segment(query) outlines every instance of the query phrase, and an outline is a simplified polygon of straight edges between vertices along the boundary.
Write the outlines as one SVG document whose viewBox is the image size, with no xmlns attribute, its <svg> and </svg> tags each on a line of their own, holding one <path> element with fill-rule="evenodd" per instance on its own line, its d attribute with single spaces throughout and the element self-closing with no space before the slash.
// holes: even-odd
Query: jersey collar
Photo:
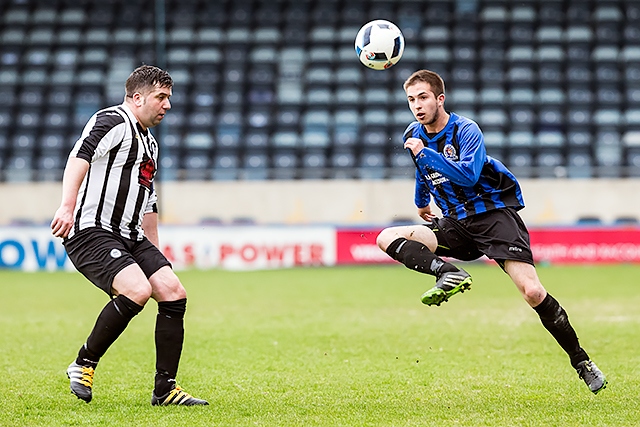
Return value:
<svg viewBox="0 0 640 427">
<path fill-rule="evenodd" d="M 456 121 L 458 117 L 455 113 L 449 111 L 445 111 L 449 114 L 449 119 L 447 123 L 444 128 L 432 137 L 429 136 L 424 125 L 420 125 L 420 131 L 421 135 L 428 141 L 434 141 L 440 139 L 447 130 L 452 123 Z"/>
</svg>

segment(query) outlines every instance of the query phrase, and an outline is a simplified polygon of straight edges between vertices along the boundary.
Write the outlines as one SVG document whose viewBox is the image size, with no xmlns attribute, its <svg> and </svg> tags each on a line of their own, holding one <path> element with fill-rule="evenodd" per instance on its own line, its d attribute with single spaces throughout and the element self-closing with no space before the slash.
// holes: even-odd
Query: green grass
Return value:
<svg viewBox="0 0 640 427">
<path fill-rule="evenodd" d="M 610 386 L 597 396 L 592 395 L 570 366 L 567 358 L 498 266 L 468 265 L 475 282 L 471 290 L 436 308 L 421 305 L 420 296 L 434 280 L 399 266 L 301 269 L 253 272 L 195 271 L 179 273 L 189 293 L 185 345 L 178 381 L 191 394 L 208 399 L 211 406 L 194 408 L 158 408 L 149 406 L 154 367 L 153 329 L 156 306 L 151 301 L 104 357 L 95 375 L 94 400 L 88 405 L 69 394 L 65 370 L 89 332 L 107 297 L 78 274 L 68 273 L 27 273 L 0 271 L 0 367 L 3 389 L 0 399 L 0 426 L 19 426 L 377 426 L 629 426 L 638 424 L 637 395 L 640 388 L 640 354 L 637 343 L 640 335 L 640 266 L 580 267 L 551 267 L 538 269 L 544 285 L 566 308 L 584 347 L 609 377 Z"/>
</svg>

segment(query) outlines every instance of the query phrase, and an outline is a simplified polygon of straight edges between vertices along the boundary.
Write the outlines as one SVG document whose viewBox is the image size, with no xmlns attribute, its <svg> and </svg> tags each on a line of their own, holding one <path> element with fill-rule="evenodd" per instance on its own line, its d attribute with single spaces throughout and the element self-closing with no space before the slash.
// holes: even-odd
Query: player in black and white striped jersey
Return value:
<svg viewBox="0 0 640 427">
<path fill-rule="evenodd" d="M 63 177 L 62 201 L 51 224 L 53 235 L 61 238 L 71 261 L 80 272 L 112 298 L 101 312 L 86 342 L 79 351 L 76 359 L 67 369 L 71 391 L 86 403 L 91 401 L 94 372 L 101 357 L 124 330 L 132 318 L 139 313 L 151 297 L 159 303 L 155 332 L 156 354 L 155 385 L 150 402 L 154 405 L 207 405 L 207 401 L 192 397 L 175 383 L 184 337 L 183 319 L 186 309 L 186 291 L 167 260 L 158 248 L 158 222 L 157 197 L 153 186 L 158 156 L 158 145 L 148 129 L 160 123 L 171 106 L 173 81 L 167 72 L 156 67 L 145 65 L 134 70 L 125 83 L 125 98 L 123 104 L 101 110 L 90 119 L 70 154 Z"/>
</svg>

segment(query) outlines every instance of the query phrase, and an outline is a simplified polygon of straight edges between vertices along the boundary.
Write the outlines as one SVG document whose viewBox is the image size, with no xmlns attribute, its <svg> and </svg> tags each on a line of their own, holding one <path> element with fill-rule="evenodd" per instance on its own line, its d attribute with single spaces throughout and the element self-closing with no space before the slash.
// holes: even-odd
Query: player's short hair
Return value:
<svg viewBox="0 0 640 427">
<path fill-rule="evenodd" d="M 172 88 L 173 84 L 173 81 L 169 73 L 155 66 L 149 65 L 142 65 L 134 70 L 127 79 L 125 85 L 125 92 L 127 97 L 132 97 L 136 92 L 141 93 L 149 92 L 156 87 Z"/>
<path fill-rule="evenodd" d="M 418 70 L 408 77 L 406 81 L 404 82 L 403 87 L 406 92 L 406 88 L 419 82 L 423 82 L 429 84 L 432 91 L 437 98 L 441 94 L 445 94 L 445 87 L 443 79 L 436 73 L 432 71 L 428 70 Z"/>
</svg>

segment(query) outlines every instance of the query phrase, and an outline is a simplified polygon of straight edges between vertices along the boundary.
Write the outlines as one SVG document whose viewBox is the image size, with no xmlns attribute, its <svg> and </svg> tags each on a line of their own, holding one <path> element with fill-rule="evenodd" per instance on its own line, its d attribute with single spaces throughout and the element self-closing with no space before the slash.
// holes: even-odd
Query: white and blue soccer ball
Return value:
<svg viewBox="0 0 640 427">
<path fill-rule="evenodd" d="M 384 70 L 390 68 L 399 61 L 403 54 L 405 43 L 403 35 L 400 29 L 394 24 L 386 20 L 374 20 L 364 25 L 357 34 L 355 41 L 355 49 L 358 57 L 362 64 L 372 69 L 379 70 Z"/>
</svg>

